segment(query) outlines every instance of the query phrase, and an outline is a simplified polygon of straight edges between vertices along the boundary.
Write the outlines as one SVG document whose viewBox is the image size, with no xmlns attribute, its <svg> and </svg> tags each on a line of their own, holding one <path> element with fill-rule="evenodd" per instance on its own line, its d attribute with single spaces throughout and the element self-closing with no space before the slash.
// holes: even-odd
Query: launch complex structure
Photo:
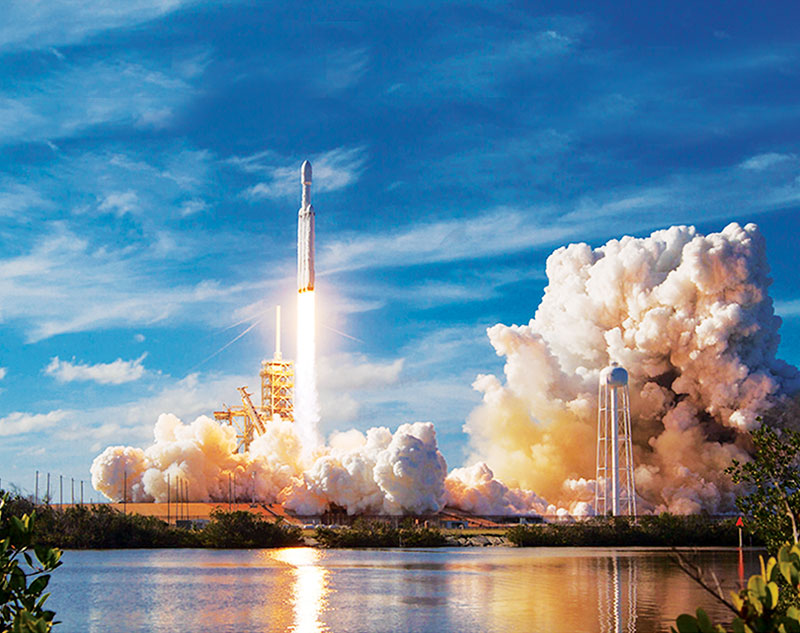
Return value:
<svg viewBox="0 0 800 633">
<path fill-rule="evenodd" d="M 283 359 L 281 351 L 281 332 L 280 305 L 276 311 L 275 352 L 272 360 L 262 360 L 260 373 L 261 385 L 261 403 L 259 407 L 254 404 L 247 386 L 239 387 L 242 405 L 233 407 L 226 406 L 223 410 L 214 411 L 215 419 L 234 427 L 236 431 L 237 443 L 235 452 L 246 452 L 257 435 L 265 434 L 268 423 L 277 418 L 295 422 L 295 377 L 294 362 Z M 298 293 L 314 292 L 315 275 L 314 266 L 315 215 L 311 200 L 312 169 L 309 161 L 304 161 L 301 167 L 301 181 L 302 201 L 298 216 L 297 266 L 298 274 Z M 298 340 L 305 334 L 298 331 Z"/>
<path fill-rule="evenodd" d="M 294 362 L 282 358 L 280 339 L 280 305 L 276 311 L 276 335 L 275 352 L 272 360 L 262 360 L 260 373 L 261 385 L 261 404 L 257 408 L 252 401 L 252 394 L 247 391 L 248 386 L 238 387 L 243 405 L 236 407 L 226 407 L 222 410 L 214 411 L 214 419 L 235 427 L 237 440 L 236 452 L 247 452 L 256 435 L 265 433 L 267 424 L 277 417 L 283 420 L 294 421 Z"/>
</svg>

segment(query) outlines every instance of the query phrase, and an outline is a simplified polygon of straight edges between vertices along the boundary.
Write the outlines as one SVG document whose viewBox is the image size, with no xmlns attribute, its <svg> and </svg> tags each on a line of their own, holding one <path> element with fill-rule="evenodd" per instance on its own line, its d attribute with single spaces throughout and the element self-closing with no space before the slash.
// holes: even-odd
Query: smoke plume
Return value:
<svg viewBox="0 0 800 633">
<path fill-rule="evenodd" d="M 595 456 L 598 372 L 614 360 L 629 370 L 630 380 L 636 486 L 646 508 L 682 513 L 731 509 L 734 490 L 723 471 L 732 458 L 746 459 L 742 434 L 759 426 L 758 415 L 800 386 L 797 370 L 776 359 L 780 319 L 774 315 L 764 241 L 755 225 L 730 224 L 720 233 L 701 235 L 692 227 L 681 226 L 655 232 L 648 238 L 623 237 L 594 250 L 585 244 L 573 244 L 555 251 L 547 260 L 548 285 L 534 318 L 524 326 L 494 325 L 487 334 L 498 355 L 505 356 L 505 383 L 493 375 L 479 375 L 473 386 L 483 394 L 483 404 L 471 414 L 465 426 L 476 460 L 484 460 L 506 484 L 524 486 L 577 513 L 591 510 Z"/>
<path fill-rule="evenodd" d="M 308 458 L 295 424 L 275 419 L 267 424 L 267 432 L 252 443 L 248 453 L 235 454 L 236 440 L 233 428 L 202 416 L 186 425 L 171 414 L 161 414 L 154 428 L 155 442 L 145 450 L 119 446 L 109 447 L 94 460 L 91 469 L 93 486 L 108 497 L 119 500 L 123 499 L 123 484 L 127 480 L 127 499 L 135 501 L 166 501 L 168 481 L 173 487 L 179 479 L 187 483 L 190 499 L 226 502 L 229 498 L 229 481 L 235 485 L 235 499 L 280 502 L 299 514 L 320 514 L 332 503 L 352 514 L 365 513 L 398 514 L 436 512 L 444 506 L 446 463 L 437 447 L 435 431 L 431 423 L 402 424 L 393 434 L 385 427 L 371 428 L 365 435 L 357 431 L 335 434 L 327 447 L 320 447 Z"/>
<path fill-rule="evenodd" d="M 505 381 L 493 375 L 479 375 L 473 386 L 483 394 L 483 401 L 465 423 L 473 453 L 469 466 L 448 472 L 431 423 L 402 424 L 394 433 L 383 427 L 332 434 L 326 445 L 316 439 L 316 426 L 272 420 L 246 453 L 235 454 L 235 430 L 203 416 L 189 424 L 163 413 L 154 427 L 154 443 L 145 449 L 116 446 L 107 448 L 91 465 L 93 486 L 112 499 L 122 499 L 125 479 L 128 499 L 166 501 L 168 482 L 186 481 L 191 499 L 227 502 L 232 484 L 236 498 L 281 503 L 299 514 L 319 514 L 333 503 L 350 513 L 419 514 L 438 511 L 446 505 L 485 515 L 538 513 L 565 517 L 593 515 L 598 374 L 613 360 L 629 370 L 636 484 L 643 510 L 683 513 L 731 509 L 734 491 L 723 471 L 732 458 L 747 459 L 745 433 L 759 426 L 758 415 L 800 386 L 798 370 L 776 359 L 779 322 L 767 292 L 770 282 L 764 242 L 755 225 L 730 225 L 719 233 L 702 236 L 693 227 L 673 227 L 644 238 L 623 237 L 594 250 L 584 243 L 557 249 L 547 260 L 548 285 L 534 318 L 524 326 L 494 325 L 487 332 L 497 354 L 505 357 Z M 310 392 L 300 404 L 303 420 L 315 421 L 316 395 Z"/>
</svg>

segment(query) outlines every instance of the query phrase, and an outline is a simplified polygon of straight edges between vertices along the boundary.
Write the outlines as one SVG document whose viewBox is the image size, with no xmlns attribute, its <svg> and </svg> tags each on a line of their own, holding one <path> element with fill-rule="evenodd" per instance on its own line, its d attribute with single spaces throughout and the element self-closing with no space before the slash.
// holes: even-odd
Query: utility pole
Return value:
<svg viewBox="0 0 800 633">
<path fill-rule="evenodd" d="M 80 482 L 80 501 L 82 507 L 84 503 L 84 482 L 82 479 Z"/>
<path fill-rule="evenodd" d="M 75 503 L 75 495 L 74 478 L 71 478 L 71 503 L 74 507 Z"/>
<path fill-rule="evenodd" d="M 34 505 L 38 505 L 38 500 L 39 478 L 39 472 L 40 471 L 36 470 L 35 475 L 35 494 Z"/>
<path fill-rule="evenodd" d="M 124 472 L 123 495 L 123 513 L 126 514 L 127 498 L 126 499 L 127 491 L 127 468 L 124 468 Z"/>
<path fill-rule="evenodd" d="M 63 475 L 59 475 L 60 500 L 59 506 L 61 511 L 63 511 Z"/>
<path fill-rule="evenodd" d="M 50 490 L 50 474 L 48 471 L 47 475 L 46 496 L 46 502 L 49 506 L 50 504 L 51 499 Z"/>
</svg>

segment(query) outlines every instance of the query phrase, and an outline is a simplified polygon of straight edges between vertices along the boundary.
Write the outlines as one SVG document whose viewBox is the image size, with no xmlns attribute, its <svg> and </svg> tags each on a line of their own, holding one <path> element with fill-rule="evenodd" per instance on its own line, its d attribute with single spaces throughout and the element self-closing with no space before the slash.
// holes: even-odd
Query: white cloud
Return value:
<svg viewBox="0 0 800 633">
<path fill-rule="evenodd" d="M 7 368 L 3 367 L 0 367 L 0 380 L 3 380 L 5 377 L 7 373 Z"/>
<path fill-rule="evenodd" d="M 481 95 L 493 90 L 502 79 L 520 74 L 546 72 L 568 55 L 574 55 L 583 34 L 589 26 L 582 18 L 570 18 L 556 21 L 561 23 L 542 28 L 542 24 L 520 24 L 519 31 L 495 30 L 492 26 L 482 25 L 479 33 L 461 32 L 451 35 L 443 48 L 451 53 L 440 61 L 432 63 L 428 60 L 424 67 L 415 69 L 411 76 L 418 79 L 411 94 L 422 95 L 435 99 L 457 92 L 459 97 Z"/>
<path fill-rule="evenodd" d="M 269 284 L 259 281 L 222 284 L 212 280 L 181 284 L 173 279 L 163 279 L 153 274 L 153 267 L 163 261 L 163 255 L 154 250 L 158 244 L 149 245 L 143 250 L 126 245 L 117 251 L 107 248 L 92 249 L 87 242 L 57 225 L 42 225 L 43 238 L 24 254 L 0 260 L 0 303 L 3 319 L 22 321 L 30 343 L 62 333 L 88 331 L 122 325 L 138 326 L 155 324 L 178 318 L 184 322 L 197 321 L 219 323 L 221 305 L 238 306 L 258 288 L 262 293 Z"/>
<path fill-rule="evenodd" d="M 769 152 L 754 156 L 742 162 L 739 166 L 743 169 L 755 171 L 762 171 L 770 168 L 776 165 L 790 161 L 795 161 L 797 157 L 793 154 L 785 154 L 773 152 Z"/>
<path fill-rule="evenodd" d="M 574 234 L 574 226 L 541 225 L 530 220 L 536 213 L 532 210 L 525 211 L 509 208 L 500 208 L 491 212 L 467 219 L 457 218 L 410 226 L 390 233 L 368 235 L 352 233 L 329 239 L 319 251 L 318 268 L 327 272 L 384 266 L 402 266 L 469 259 L 512 253 L 561 240 Z"/>
<path fill-rule="evenodd" d="M 163 377 L 161 389 L 157 392 L 123 404 L 82 411 L 79 415 L 70 415 L 66 423 L 59 428 L 56 438 L 66 441 L 82 441 L 88 434 L 105 440 L 90 449 L 97 452 L 110 442 L 115 443 L 131 442 L 137 444 L 152 440 L 153 427 L 159 415 L 165 412 L 172 413 L 185 421 L 191 421 L 201 414 L 211 416 L 213 411 L 222 408 L 226 403 L 235 407 L 240 402 L 236 387 L 255 384 L 253 380 L 258 380 L 258 367 L 253 367 L 253 375 L 209 375 L 191 374 L 180 380 Z"/>
<path fill-rule="evenodd" d="M 689 174 L 677 174 L 664 180 L 630 187 L 595 191 L 592 195 L 566 201 L 558 206 L 523 208 L 502 207 L 467 218 L 461 217 L 412 224 L 382 233 L 344 232 L 326 240 L 318 249 L 318 271 L 334 272 L 379 267 L 401 267 L 432 263 L 458 261 L 505 255 L 576 240 L 588 240 L 628 232 L 634 233 L 673 224 L 694 223 L 700 212 L 705 221 L 760 214 L 775 209 L 800 203 L 800 179 L 794 171 L 778 170 L 756 172 L 752 169 L 742 171 L 738 164 L 725 169 Z"/>
<path fill-rule="evenodd" d="M 159 128 L 168 123 L 171 113 L 181 108 L 195 94 L 188 77 L 183 76 L 174 68 L 153 67 L 152 61 L 138 62 L 120 59 L 99 61 L 87 66 L 62 65 L 40 81 L 32 84 L 20 82 L 5 89 L 4 97 L 0 98 L 0 143 L 29 142 L 76 136 L 96 126 L 109 125 L 128 125 L 148 128 Z"/>
<path fill-rule="evenodd" d="M 793 299 L 795 300 L 781 301 L 776 301 L 774 305 L 776 314 L 784 318 L 791 318 L 800 316 L 800 299 Z"/>
<path fill-rule="evenodd" d="M 398 384 L 405 360 L 401 358 L 388 362 L 372 362 L 365 355 L 341 353 L 336 355 L 320 357 L 317 364 L 319 393 L 322 417 L 325 422 L 325 431 L 330 431 L 333 424 L 352 423 L 359 417 L 364 403 L 381 401 L 387 389 Z"/>
<path fill-rule="evenodd" d="M 340 92 L 357 83 L 367 71 L 369 63 L 369 58 L 366 49 L 357 49 L 353 50 L 337 51 L 322 58 L 322 75 L 319 81 L 320 87 L 327 93 Z"/>
<path fill-rule="evenodd" d="M 371 362 L 363 355 L 340 354 L 340 355 L 321 357 L 318 362 L 318 381 L 320 389 L 342 391 L 380 388 L 396 383 L 400 376 L 405 359 L 400 358 L 387 363 L 379 363 Z"/>
<path fill-rule="evenodd" d="M 62 410 L 57 410 L 44 414 L 34 414 L 19 412 L 14 412 L 0 419 L 0 437 L 5 437 L 24 434 L 41 430 L 51 427 L 55 425 L 66 417 L 69 412 Z"/>
<path fill-rule="evenodd" d="M 195 199 L 192 199 L 185 201 L 181 207 L 180 212 L 181 217 L 188 217 L 206 210 L 208 206 L 203 200 Z"/>
<path fill-rule="evenodd" d="M 138 199 L 135 191 L 127 190 L 129 191 L 112 193 L 106 196 L 99 205 L 98 208 L 101 212 L 109 212 L 115 214 L 118 218 L 126 214 L 135 212 L 138 208 Z"/>
<path fill-rule="evenodd" d="M 227 161 L 247 172 L 266 174 L 268 178 L 248 188 L 245 192 L 245 196 L 251 199 L 297 197 L 300 188 L 299 173 L 301 161 L 295 159 L 294 164 L 286 165 L 289 160 L 279 157 L 271 152 L 263 152 L 244 158 L 235 157 Z M 363 171 L 366 160 L 366 149 L 362 146 L 349 148 L 342 147 L 309 157 L 313 171 L 313 192 L 324 192 L 342 189 L 356 182 Z"/>
<path fill-rule="evenodd" d="M 43 209 L 49 209 L 53 204 L 49 201 L 44 199 L 39 191 L 30 186 L 15 182 L 10 182 L 4 179 L 0 186 L 0 217 L 5 216 L 20 216 L 26 211 L 32 208 Z"/>
<path fill-rule="evenodd" d="M 56 378 L 58 382 L 92 381 L 102 384 L 112 384 L 116 385 L 138 380 L 145 374 L 145 369 L 142 363 L 147 353 L 134 360 L 125 361 L 120 358 L 110 363 L 101 363 L 90 365 L 60 360 L 56 355 L 45 369 L 45 373 Z"/>
<path fill-rule="evenodd" d="M 107 30 L 131 26 L 163 16 L 184 6 L 196 4 L 198 0 L 127 0 L 123 2 L 109 2 L 105 0 L 3 0 L 3 19 L 0 23 L 0 49 L 26 48 L 31 49 L 49 49 L 58 57 L 62 54 L 50 47 L 78 42 L 93 34 Z"/>
</svg>

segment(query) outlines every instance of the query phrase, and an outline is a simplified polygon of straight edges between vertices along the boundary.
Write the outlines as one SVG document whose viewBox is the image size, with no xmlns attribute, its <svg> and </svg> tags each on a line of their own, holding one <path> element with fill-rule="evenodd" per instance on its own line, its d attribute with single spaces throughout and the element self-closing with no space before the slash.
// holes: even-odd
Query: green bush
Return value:
<svg viewBox="0 0 800 633">
<path fill-rule="evenodd" d="M 268 521 L 253 513 L 241 510 L 229 512 L 219 509 L 212 511 L 210 523 L 203 529 L 201 535 L 202 541 L 207 547 L 222 548 L 264 548 L 297 545 L 302 543 L 302 532 L 300 528 L 288 525 L 280 519 L 274 522 Z"/>
<path fill-rule="evenodd" d="M 8 495 L 4 495 L 0 500 L 0 633 L 45 633 L 51 630 L 54 623 L 55 612 L 43 608 L 49 594 L 44 593 L 50 578 L 49 573 L 60 566 L 61 551 L 43 546 L 36 542 L 34 537 L 35 513 L 24 513 L 19 516 L 4 511 Z"/>
<path fill-rule="evenodd" d="M 315 537 L 322 547 L 331 548 L 356 548 L 437 547 L 447 544 L 445 535 L 437 528 L 415 525 L 410 519 L 406 519 L 400 527 L 395 527 L 391 523 L 380 521 L 368 521 L 361 519 L 357 519 L 352 526 L 337 528 L 317 527 Z"/>
<path fill-rule="evenodd" d="M 751 434 L 754 448 L 751 462 L 741 463 L 734 460 L 726 472 L 730 474 L 733 482 L 741 485 L 745 493 L 736 498 L 737 508 L 748 517 L 747 528 L 765 543 L 770 553 L 775 553 L 785 542 L 797 542 L 799 535 L 795 517 L 800 515 L 800 433 L 789 429 L 777 430 L 765 425 Z"/>
<path fill-rule="evenodd" d="M 512 544 L 523 547 L 602 546 L 614 547 L 629 546 L 692 546 L 735 545 L 738 538 L 737 529 L 732 519 L 713 520 L 703 515 L 678 516 L 664 513 L 659 515 L 637 517 L 635 521 L 629 517 L 595 518 L 580 522 L 563 524 L 559 523 L 512 527 L 506 532 L 506 536 Z"/>
<path fill-rule="evenodd" d="M 281 521 L 271 522 L 256 514 L 244 511 L 227 512 L 219 509 L 213 511 L 210 522 L 202 529 L 189 529 L 173 526 L 155 517 L 124 513 L 106 504 L 74 506 L 61 510 L 46 505 L 38 507 L 35 534 L 38 543 L 69 549 L 156 548 L 190 547 L 245 548 L 278 547 L 302 543 L 302 531 Z M 9 515 L 20 516 L 32 512 L 34 506 L 29 500 L 16 496 L 8 501 Z"/>
</svg>

